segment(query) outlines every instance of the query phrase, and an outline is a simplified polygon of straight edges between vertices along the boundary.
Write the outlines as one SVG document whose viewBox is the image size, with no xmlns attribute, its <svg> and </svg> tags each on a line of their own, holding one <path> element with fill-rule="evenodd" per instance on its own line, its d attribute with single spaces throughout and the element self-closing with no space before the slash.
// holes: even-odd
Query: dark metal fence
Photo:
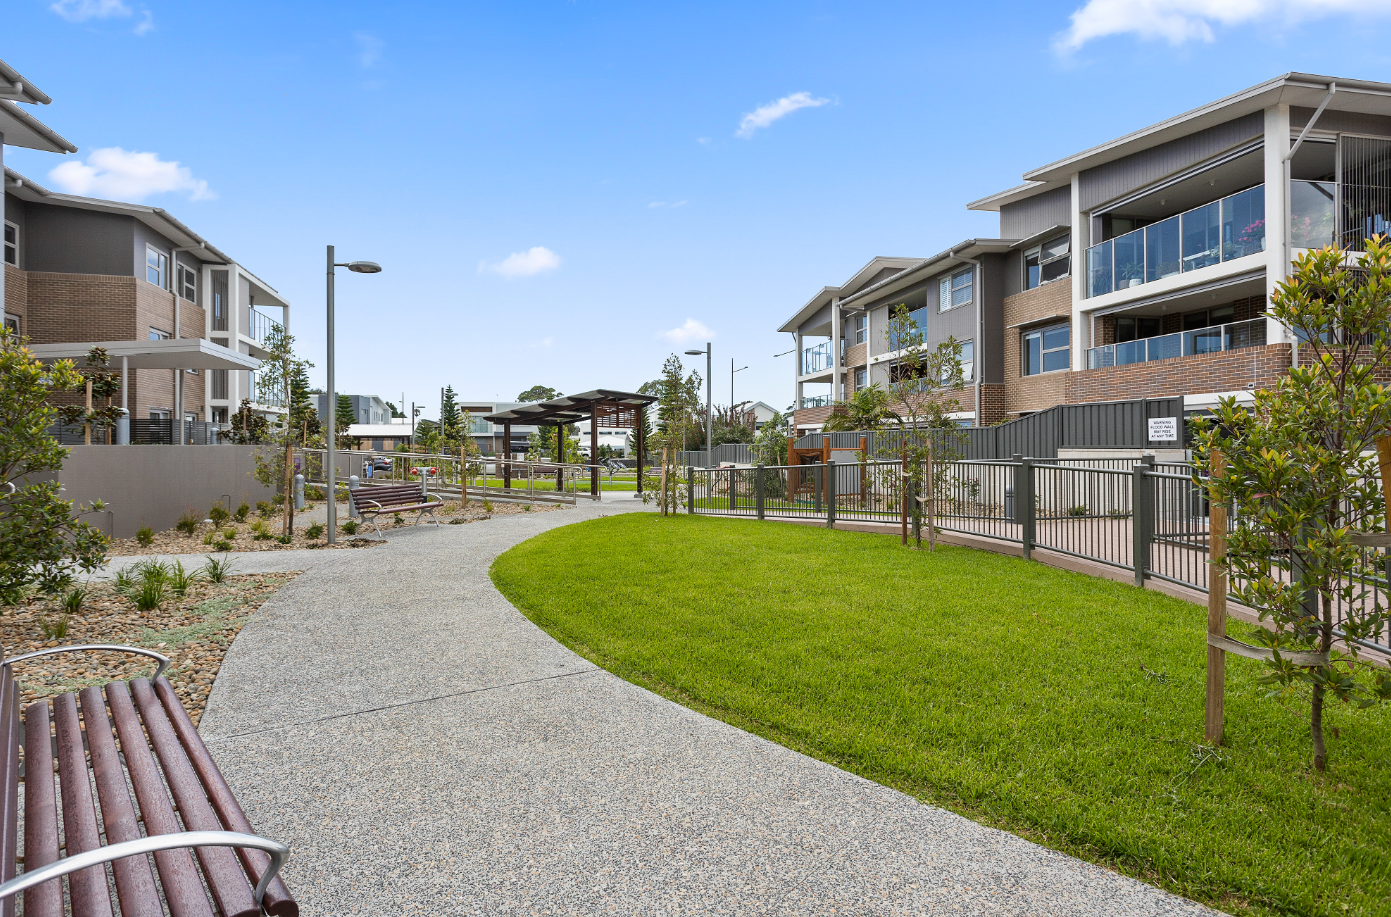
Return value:
<svg viewBox="0 0 1391 917">
<path fill-rule="evenodd" d="M 1105 460 L 1097 462 L 1022 459 L 1005 461 L 962 460 L 935 467 L 931 511 L 937 529 L 1022 545 L 1025 558 L 1038 549 L 1132 571 L 1137 585 L 1153 578 L 1207 592 L 1209 507 L 1203 486 L 1195 482 L 1191 465 L 1156 463 L 1149 457 L 1143 460 Z M 833 526 L 839 520 L 901 524 L 907 508 L 918 500 L 902 464 L 892 461 L 712 469 L 688 468 L 689 512 L 766 519 L 814 519 Z M 1335 623 L 1341 623 L 1352 607 L 1388 602 L 1388 555 L 1381 549 L 1366 548 L 1351 602 L 1335 602 Z M 1391 653 L 1391 633 L 1381 633 L 1366 645 Z"/>
<path fill-rule="evenodd" d="M 170 419 L 131 418 L 130 423 L 130 444 L 174 444 L 176 440 L 176 422 Z M 184 443 L 191 445 L 215 445 L 229 440 L 219 438 L 220 425 L 215 423 L 186 421 L 183 425 Z M 81 445 L 86 441 L 82 426 L 68 427 L 53 426 L 47 431 L 62 445 Z M 107 431 L 93 429 L 91 441 L 93 445 L 105 444 L 107 440 Z M 115 440 L 114 428 L 111 434 L 111 441 Z"/>
</svg>

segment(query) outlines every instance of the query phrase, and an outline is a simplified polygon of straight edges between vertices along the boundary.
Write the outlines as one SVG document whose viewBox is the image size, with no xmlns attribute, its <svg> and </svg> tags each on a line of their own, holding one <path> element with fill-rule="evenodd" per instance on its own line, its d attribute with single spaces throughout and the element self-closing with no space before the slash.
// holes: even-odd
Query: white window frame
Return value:
<svg viewBox="0 0 1391 917">
<path fill-rule="evenodd" d="M 4 228 L 7 230 L 13 230 L 14 240 L 12 243 L 9 239 L 4 239 L 4 243 L 3 263 L 12 265 L 18 268 L 19 257 L 20 231 L 18 225 L 12 221 L 4 220 Z M 13 260 L 11 260 L 11 252 L 13 252 Z"/>
<path fill-rule="evenodd" d="M 182 265 L 177 265 L 176 273 L 179 295 L 187 301 L 197 304 L 197 291 L 198 271 Z"/>
<path fill-rule="evenodd" d="M 152 245 L 147 243 L 146 272 L 146 281 L 162 289 L 168 289 L 167 284 L 169 277 L 169 256 Z M 155 271 L 159 279 L 158 281 L 150 279 L 151 271 Z M 155 256 L 155 263 L 151 262 L 151 255 Z"/>
<path fill-rule="evenodd" d="M 11 329 L 13 333 L 17 336 L 21 333 L 22 328 L 21 324 L 21 320 L 19 316 L 11 313 L 5 312 L 3 315 L 3 326 Z"/>
<path fill-rule="evenodd" d="M 975 272 L 973 268 L 969 267 L 943 276 L 939 280 L 939 314 L 953 309 L 972 305 L 974 301 Z M 955 303 L 955 295 L 960 289 L 970 290 L 970 298 L 960 303 Z M 955 282 L 962 277 L 968 278 L 966 283 L 958 287 Z M 944 291 L 947 295 L 943 296 Z"/>
<path fill-rule="evenodd" d="M 167 340 L 172 339 L 172 335 L 170 332 L 164 331 L 153 326 L 149 327 L 150 340 Z"/>
<path fill-rule="evenodd" d="M 866 343 L 868 339 L 869 323 L 869 317 L 867 313 L 862 313 L 855 316 L 853 324 L 854 338 L 856 345 Z"/>
</svg>

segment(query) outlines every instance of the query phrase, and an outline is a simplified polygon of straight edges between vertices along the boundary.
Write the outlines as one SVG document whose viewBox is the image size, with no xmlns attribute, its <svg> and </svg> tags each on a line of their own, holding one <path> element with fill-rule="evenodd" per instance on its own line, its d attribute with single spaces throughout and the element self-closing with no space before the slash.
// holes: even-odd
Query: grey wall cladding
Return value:
<svg viewBox="0 0 1391 917">
<path fill-rule="evenodd" d="M 1070 226 L 1071 187 L 1065 186 L 1044 192 L 1014 203 L 1003 205 L 1000 210 L 1000 236 L 1005 239 L 1026 239 L 1055 225 Z"/>
</svg>

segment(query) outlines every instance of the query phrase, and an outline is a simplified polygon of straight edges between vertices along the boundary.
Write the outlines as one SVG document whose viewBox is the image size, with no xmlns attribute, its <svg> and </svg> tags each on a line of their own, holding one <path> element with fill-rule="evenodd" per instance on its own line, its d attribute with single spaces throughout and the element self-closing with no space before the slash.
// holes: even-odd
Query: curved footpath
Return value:
<svg viewBox="0 0 1391 917">
<path fill-rule="evenodd" d="M 415 914 L 886 914 L 1152 915 L 1213 913 L 1188 901 L 949 813 L 676 705 L 592 666 L 531 624 L 491 586 L 487 567 L 505 549 L 551 527 L 642 507 L 626 493 L 597 505 L 454 526 L 394 530 L 389 545 L 362 551 L 257 553 L 237 556 L 237 572 L 304 569 L 305 573 L 267 603 L 231 646 L 200 728 L 258 831 L 293 846 L 286 878 L 308 917 Z"/>
</svg>

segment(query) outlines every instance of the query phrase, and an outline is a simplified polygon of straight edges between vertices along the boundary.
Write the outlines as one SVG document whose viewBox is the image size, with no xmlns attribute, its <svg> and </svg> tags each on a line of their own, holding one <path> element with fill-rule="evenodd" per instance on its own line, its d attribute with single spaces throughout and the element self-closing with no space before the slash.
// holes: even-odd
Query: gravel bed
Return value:
<svg viewBox="0 0 1391 917">
<path fill-rule="evenodd" d="M 254 517 L 241 524 L 230 518 L 221 525 L 201 524 L 193 534 L 171 530 L 154 534 L 150 544 L 142 544 L 135 538 L 112 539 L 108 552 L 110 556 L 130 556 L 184 554 L 204 554 L 226 550 L 238 552 L 315 549 L 329 549 L 325 533 L 310 539 L 307 527 L 300 526 L 300 516 L 311 513 L 323 517 L 323 510 L 307 504 L 305 513 L 296 515 L 296 524 L 291 542 L 283 544 L 277 540 L 282 528 L 282 516 Z M 482 521 L 497 515 L 552 511 L 560 507 L 552 504 L 542 505 L 492 504 L 490 511 L 478 500 L 472 500 L 463 508 L 456 502 L 448 502 L 435 514 L 451 524 Z M 340 537 L 334 549 L 372 547 L 382 543 L 369 523 L 359 523 L 355 533 L 345 531 L 342 524 L 348 521 L 345 506 L 340 506 Z M 382 517 L 376 521 L 383 530 L 414 525 L 417 513 L 407 512 L 397 517 Z M 257 539 L 252 528 L 262 521 L 273 537 Z M 218 547 L 219 539 L 231 547 Z M 421 524 L 429 524 L 428 514 Z"/>
<path fill-rule="evenodd" d="M 171 596 L 158 610 L 141 611 L 109 583 L 90 583 L 81 610 L 68 618 L 66 633 L 60 636 L 51 629 L 62 621 L 65 613 L 54 603 L 35 598 L 23 605 L 0 607 L 0 643 L 7 658 L 47 648 L 88 643 L 111 643 L 149 648 L 169 657 L 173 661 L 166 675 L 196 725 L 199 721 L 229 645 L 257 608 L 299 573 L 232 575 L 219 585 L 200 578 L 182 597 Z M 15 666 L 21 706 L 68 691 L 153 674 L 155 662 L 147 657 L 105 652 L 85 652 L 45 657 Z M 46 622 L 52 637 L 43 631 Z"/>
</svg>

